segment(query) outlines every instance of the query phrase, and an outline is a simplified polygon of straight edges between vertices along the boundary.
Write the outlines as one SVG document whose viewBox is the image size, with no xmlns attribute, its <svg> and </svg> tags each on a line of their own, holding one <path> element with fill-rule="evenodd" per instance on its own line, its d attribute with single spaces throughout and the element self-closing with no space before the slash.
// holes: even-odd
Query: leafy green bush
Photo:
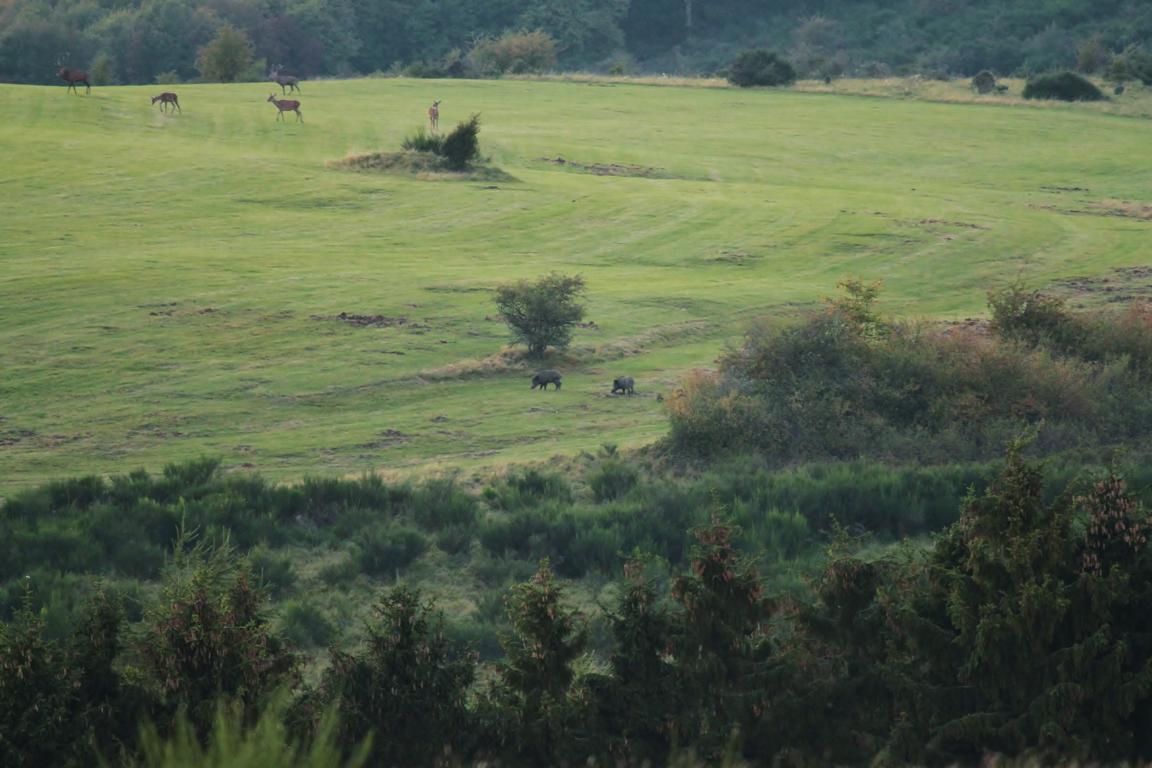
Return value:
<svg viewBox="0 0 1152 768">
<path fill-rule="evenodd" d="M 274 598 L 282 598 L 293 590 L 297 581 L 297 576 L 290 556 L 278 553 L 262 546 L 254 549 L 248 554 L 248 560 L 259 583 L 268 590 L 270 595 Z"/>
<path fill-rule="evenodd" d="M 543 72 L 553 68 L 557 60 L 557 43 L 548 33 L 541 30 L 534 31 L 509 31 L 496 38 L 488 37 L 481 38 L 471 49 L 469 57 L 480 71 L 487 74 L 518 74 Z"/>
<path fill-rule="evenodd" d="M 210 42 L 198 50 L 196 60 L 196 66 L 205 80 L 223 82 L 233 82 L 243 77 L 248 71 L 253 63 L 253 47 L 247 33 L 229 24 L 224 24 L 219 27 L 216 37 Z"/>
<path fill-rule="evenodd" d="M 1002 338 L 1020 341 L 1036 346 L 1043 344 L 1054 344 L 1064 348 L 1075 347 L 1083 335 L 1083 326 L 1067 309 L 1061 299 L 1035 291 L 1028 291 L 1018 284 L 1006 289 L 989 293 L 988 304 L 992 315 L 990 329 Z"/>
<path fill-rule="evenodd" d="M 1080 75 L 1068 71 L 1038 76 L 1028 81 L 1022 92 L 1024 99 L 1036 99 L 1074 101 L 1100 101 L 1106 98 L 1096 85 Z"/>
<path fill-rule="evenodd" d="M 571 486 L 563 475 L 545 472 L 535 468 L 524 468 L 511 471 L 507 476 L 485 490 L 485 499 L 495 508 L 509 511 L 535 505 L 544 500 L 570 502 L 572 498 Z"/>
<path fill-rule="evenodd" d="M 319 608 L 312 601 L 302 600 L 287 600 L 280 606 L 281 614 L 279 629 L 282 636 L 299 648 L 313 648 L 326 646 L 335 636 L 336 629 Z"/>
<path fill-rule="evenodd" d="M 637 482 L 638 474 L 635 468 L 623 461 L 612 459 L 607 459 L 599 462 L 595 469 L 589 474 L 588 481 L 596 501 L 602 503 L 620 498 L 630 491 Z"/>
<path fill-rule="evenodd" d="M 450 168 L 457 170 L 461 170 L 467 167 L 479 157 L 479 149 L 478 134 L 480 130 L 479 115 L 474 113 L 469 120 L 460 123 L 449 133 L 444 138 L 439 152 L 445 159 Z"/>
<path fill-rule="evenodd" d="M 729 68 L 728 79 L 732 84 L 741 87 L 766 86 L 780 86 L 791 85 L 796 79 L 795 71 L 791 64 L 774 53 L 766 50 L 758 49 L 741 52 L 733 61 Z"/>
<path fill-rule="evenodd" d="M 399 523 L 383 523 L 362 530 L 357 537 L 358 552 L 355 561 L 362 572 L 375 576 L 394 576 L 418 558 L 427 550 L 428 542 L 424 535 L 418 530 Z"/>
<path fill-rule="evenodd" d="M 435 154 L 442 154 L 444 137 L 438 134 L 432 133 L 427 133 L 422 126 L 415 133 L 405 137 L 402 143 L 402 148 L 408 151 L 425 152 Z"/>
<path fill-rule="evenodd" d="M 1130 48 L 1114 56 L 1108 67 L 1106 76 L 1108 80 L 1121 84 L 1131 81 L 1138 81 L 1146 85 L 1152 85 L 1152 54 L 1145 53 L 1137 48 Z"/>
<path fill-rule="evenodd" d="M 429 480 L 415 490 L 410 501 L 410 514 L 413 522 L 429 530 L 437 530 L 449 527 L 469 528 L 475 525 L 478 514 L 477 501 L 472 495 L 464 491 L 450 478 Z"/>
</svg>

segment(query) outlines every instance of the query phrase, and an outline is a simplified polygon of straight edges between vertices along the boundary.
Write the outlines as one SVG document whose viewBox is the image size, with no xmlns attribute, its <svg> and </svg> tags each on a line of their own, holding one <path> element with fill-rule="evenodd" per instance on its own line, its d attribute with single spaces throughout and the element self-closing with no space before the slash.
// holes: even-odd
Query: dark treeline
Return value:
<svg viewBox="0 0 1152 768">
<path fill-rule="evenodd" d="M 711 75 L 724 69 L 739 49 L 750 46 L 772 47 L 791 58 L 803 76 L 829 73 L 969 75 L 986 68 L 1001 74 L 1028 73 L 1106 60 L 1107 54 L 1152 40 L 1152 6 L 1142 0 L 882 0 L 482 0 L 130 0 L 8 0 L 0 10 L 0 81 L 51 83 L 58 65 L 92 69 L 99 82 L 144 83 L 196 78 L 215 70 L 197 66 L 198 52 L 228 28 L 240 32 L 247 48 L 240 77 L 260 79 L 276 64 L 295 76 L 340 76 L 392 70 L 434 75 L 483 74 L 466 61 L 478 41 L 510 31 L 542 30 L 555 40 L 559 68 Z"/>
<path fill-rule="evenodd" d="M 1044 470 L 1012 450 L 994 483 L 965 500 L 960 518 L 926 550 L 862 557 L 843 536 L 833 542 L 823 572 L 801 597 L 771 593 L 739 543 L 739 530 L 720 512 L 694 530 L 684 567 L 670 570 L 643 556 L 629 559 L 609 613 L 611 639 L 602 662 L 589 663 L 587 624 L 546 562 L 507 593 L 503 658 L 480 671 L 475 654 L 447 638 L 436 606 L 402 584 L 380 596 L 361 648 L 330 651 L 331 663 L 314 685 L 300 685 L 300 658 L 270 629 L 250 566 L 226 549 L 180 544 L 165 569 L 162 589 L 130 633 L 117 595 L 97 588 L 74 632 L 60 641 L 49 640 L 35 611 L 23 610 L 0 628 L 0 762 L 7 766 L 90 765 L 96 751 L 115 762 L 133 765 L 150 740 L 135 727 L 147 721 L 162 733 L 184 733 L 185 750 L 227 725 L 216 709 L 225 700 L 235 729 L 252 720 L 287 688 L 296 692 L 279 714 L 289 726 L 280 738 L 306 739 L 332 710 L 338 717 L 319 730 L 351 755 L 367 743 L 372 765 L 431 765 L 497 761 L 502 765 L 665 764 L 676 749 L 707 765 L 740 758 L 757 765 L 972 765 L 989 753 L 1105 762 L 1152 758 L 1152 556 L 1147 547 L 1147 515 L 1120 477 L 1108 472 L 1046 500 Z M 231 765 L 247 764 L 233 746 Z"/>
</svg>

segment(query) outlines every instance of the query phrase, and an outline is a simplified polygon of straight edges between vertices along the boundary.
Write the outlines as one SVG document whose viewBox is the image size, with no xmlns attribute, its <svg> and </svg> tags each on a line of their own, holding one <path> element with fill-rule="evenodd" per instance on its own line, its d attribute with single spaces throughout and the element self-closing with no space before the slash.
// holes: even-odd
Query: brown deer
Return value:
<svg viewBox="0 0 1152 768">
<path fill-rule="evenodd" d="M 269 79 L 281 86 L 283 93 L 294 91 L 300 91 L 299 80 L 296 76 L 280 75 L 280 65 L 276 65 L 270 72 Z"/>
<path fill-rule="evenodd" d="M 440 100 L 436 100 L 428 110 L 428 115 L 430 122 L 431 128 L 434 132 L 438 129 L 439 109 Z"/>
<path fill-rule="evenodd" d="M 292 111 L 296 113 L 299 122 L 302 122 L 302 116 L 299 109 L 301 103 L 296 100 L 276 100 L 274 94 L 270 94 L 267 101 L 274 104 L 278 110 L 277 119 L 283 119 L 283 113 L 287 111 Z"/>
<path fill-rule="evenodd" d="M 74 90 L 78 94 L 76 87 L 77 82 L 86 85 L 86 93 L 90 93 L 89 75 L 86 71 L 71 69 L 61 66 L 58 71 L 58 76 L 68 83 L 68 90 Z"/>
<path fill-rule="evenodd" d="M 173 105 L 178 111 L 182 112 L 178 100 L 177 94 L 170 92 L 165 92 L 151 98 L 151 102 L 154 106 L 159 101 L 161 111 L 166 111 L 166 105 Z"/>
</svg>

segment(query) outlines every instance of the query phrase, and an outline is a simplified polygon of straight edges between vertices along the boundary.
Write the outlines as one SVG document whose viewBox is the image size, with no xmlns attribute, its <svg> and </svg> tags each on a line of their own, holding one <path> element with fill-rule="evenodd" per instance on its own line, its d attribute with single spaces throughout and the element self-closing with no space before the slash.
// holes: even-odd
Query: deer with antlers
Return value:
<svg viewBox="0 0 1152 768">
<path fill-rule="evenodd" d="M 439 108 L 440 100 L 436 100 L 428 110 L 428 115 L 432 131 L 438 130 Z"/>
<path fill-rule="evenodd" d="M 166 111 L 166 105 L 173 105 L 176 109 L 182 113 L 178 100 L 177 94 L 170 92 L 165 92 L 151 98 L 151 102 L 154 106 L 159 101 L 161 112 Z"/>
<path fill-rule="evenodd" d="M 269 79 L 281 86 L 282 90 L 282 94 L 293 91 L 300 92 L 299 79 L 294 76 L 280 74 L 281 65 L 277 65 L 270 70 Z"/>
<path fill-rule="evenodd" d="M 57 60 L 58 72 L 58 76 L 68 83 L 68 90 L 74 90 L 78 95 L 77 83 L 83 83 L 86 87 L 86 93 L 90 93 L 90 87 L 89 76 L 86 71 L 71 69 L 63 66 L 63 57 Z"/>
<path fill-rule="evenodd" d="M 285 111 L 292 111 L 296 113 L 299 122 L 302 122 L 302 116 L 299 109 L 301 103 L 296 100 L 276 100 L 274 94 L 270 94 L 267 101 L 274 104 L 278 108 L 277 120 L 282 119 Z"/>
</svg>

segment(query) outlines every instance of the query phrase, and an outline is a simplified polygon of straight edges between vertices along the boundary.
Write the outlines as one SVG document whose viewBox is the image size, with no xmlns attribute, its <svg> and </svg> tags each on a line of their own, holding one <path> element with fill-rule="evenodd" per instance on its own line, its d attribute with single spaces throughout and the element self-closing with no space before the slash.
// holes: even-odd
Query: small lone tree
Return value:
<svg viewBox="0 0 1152 768">
<path fill-rule="evenodd" d="M 526 343 L 530 356 L 540 357 L 549 345 L 563 350 L 570 344 L 572 329 L 584 316 L 584 306 L 575 300 L 584 292 L 584 280 L 579 276 L 569 276 L 554 272 L 533 283 L 525 280 L 497 287 L 495 301 L 499 312 L 512 331 L 513 341 Z"/>
<path fill-rule="evenodd" d="M 199 50 L 197 55 L 196 66 L 206 80 L 225 82 L 233 82 L 250 68 L 253 60 L 253 50 L 251 41 L 245 33 L 230 25 L 225 24 L 219 30 L 215 38 Z"/>
</svg>

